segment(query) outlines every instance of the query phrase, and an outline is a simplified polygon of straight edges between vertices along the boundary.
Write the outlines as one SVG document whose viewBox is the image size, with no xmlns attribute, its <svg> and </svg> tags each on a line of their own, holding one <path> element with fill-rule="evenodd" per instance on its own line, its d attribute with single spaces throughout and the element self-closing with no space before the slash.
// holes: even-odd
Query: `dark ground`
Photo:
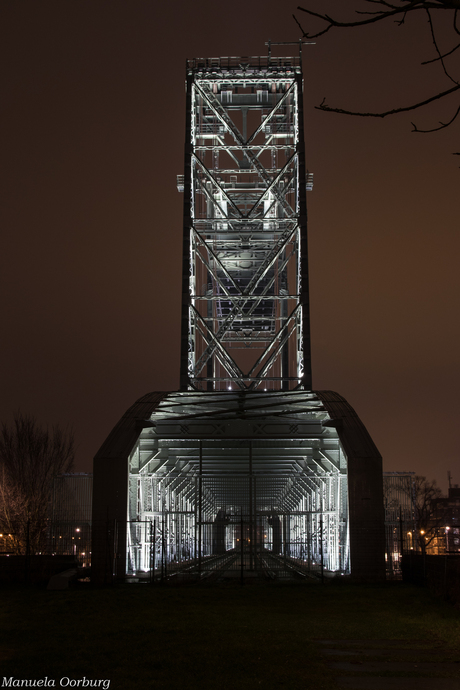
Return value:
<svg viewBox="0 0 460 690">
<path fill-rule="evenodd" d="M 460 612 L 448 603 L 432 597 L 426 589 L 397 583 L 371 586 L 329 582 L 323 586 L 313 582 L 298 584 L 261 583 L 175 586 L 127 585 L 98 590 L 84 584 L 64 592 L 33 588 L 4 588 L 0 609 L 1 676 L 7 678 L 55 681 L 54 687 L 72 686 L 68 679 L 82 681 L 78 687 L 88 687 L 83 681 L 109 680 L 112 689 L 155 688 L 286 688 L 290 690 L 312 688 L 327 690 L 336 688 L 337 670 L 330 667 L 331 658 L 324 651 L 324 640 L 364 640 L 385 640 L 395 647 L 389 662 L 399 662 L 402 647 L 415 646 L 422 655 L 425 648 L 440 663 L 451 663 L 439 677 L 460 678 L 452 664 L 460 659 Z"/>
</svg>

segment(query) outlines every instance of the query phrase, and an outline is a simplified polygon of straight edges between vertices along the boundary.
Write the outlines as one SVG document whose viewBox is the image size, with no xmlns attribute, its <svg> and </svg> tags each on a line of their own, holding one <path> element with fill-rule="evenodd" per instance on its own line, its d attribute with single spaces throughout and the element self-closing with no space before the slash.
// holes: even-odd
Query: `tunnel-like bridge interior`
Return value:
<svg viewBox="0 0 460 690">
<path fill-rule="evenodd" d="M 197 392 L 151 393 L 138 400 L 119 421 L 95 457 L 93 515 L 93 581 L 106 582 L 116 578 L 148 578 L 188 576 L 203 578 L 237 574 L 279 577 L 295 574 L 349 574 L 364 580 L 381 580 L 385 574 L 381 458 L 370 436 L 353 409 L 340 395 L 331 391 L 298 391 L 266 392 Z"/>
<path fill-rule="evenodd" d="M 321 566 L 331 572 L 349 573 L 349 549 L 347 495 L 347 463 L 336 429 L 330 425 L 330 418 L 321 401 L 313 393 L 300 392 L 291 394 L 185 393 L 169 394 L 153 412 L 131 454 L 129 464 L 129 497 L 126 572 L 134 576 L 153 571 L 166 573 L 205 573 L 219 569 L 240 571 L 242 567 L 250 571 L 320 570 Z"/>
</svg>

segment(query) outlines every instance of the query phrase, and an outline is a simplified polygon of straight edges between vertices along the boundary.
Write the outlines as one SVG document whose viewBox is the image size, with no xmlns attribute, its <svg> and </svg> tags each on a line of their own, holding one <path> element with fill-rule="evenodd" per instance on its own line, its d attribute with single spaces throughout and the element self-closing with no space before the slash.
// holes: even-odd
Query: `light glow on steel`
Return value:
<svg viewBox="0 0 460 690">
<path fill-rule="evenodd" d="M 254 391 L 270 382 L 270 388 L 291 390 L 300 385 L 311 387 L 308 317 L 303 313 L 308 307 L 308 284 L 306 256 L 301 262 L 301 251 L 306 252 L 305 180 L 301 107 L 302 78 L 300 61 L 296 58 L 246 58 L 243 68 L 239 58 L 189 59 L 187 70 L 189 109 L 186 147 L 188 159 L 180 188 L 184 190 L 184 231 L 189 249 L 189 266 L 183 266 L 183 276 L 188 276 L 188 288 L 182 292 L 189 295 L 189 303 L 183 305 L 184 318 L 188 318 L 188 341 L 183 340 L 181 386 L 183 390 L 227 390 L 231 388 Z"/>
</svg>

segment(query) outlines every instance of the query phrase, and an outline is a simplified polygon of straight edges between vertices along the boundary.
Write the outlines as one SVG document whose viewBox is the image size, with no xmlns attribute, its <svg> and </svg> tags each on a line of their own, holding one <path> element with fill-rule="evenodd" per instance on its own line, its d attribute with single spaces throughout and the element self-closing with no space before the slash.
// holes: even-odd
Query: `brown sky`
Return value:
<svg viewBox="0 0 460 690">
<path fill-rule="evenodd" d="M 138 397 L 152 390 L 173 390 L 178 388 L 182 196 L 176 192 L 175 175 L 182 172 L 185 118 L 184 73 L 185 57 L 266 54 L 265 40 L 296 40 L 300 35 L 291 15 L 297 4 L 268 0 L 235 0 L 230 4 L 207 0 L 174 3 L 84 0 L 47 2 L 2 0 L 0 7 L 1 139 L 1 235 L 0 272 L 1 300 L 0 419 L 9 419 L 16 408 L 35 414 L 41 422 L 74 426 L 78 444 L 77 470 L 90 472 L 93 455 L 119 417 Z M 420 68 L 418 62 L 434 56 L 424 19 L 398 29 L 392 26 L 325 36 L 304 50 L 307 167 L 314 172 L 314 191 L 308 195 L 314 389 L 336 389 L 355 407 L 383 455 L 385 470 L 411 470 L 437 479 L 445 490 L 447 469 L 460 484 L 458 440 L 459 400 L 459 158 L 450 154 L 460 148 L 457 125 L 436 135 L 410 134 L 410 120 L 428 126 L 452 116 L 456 102 L 389 120 L 357 119 L 319 112 L 313 108 L 325 95 L 332 106 L 375 109 L 407 104 L 450 85 L 434 66 Z"/>
</svg>

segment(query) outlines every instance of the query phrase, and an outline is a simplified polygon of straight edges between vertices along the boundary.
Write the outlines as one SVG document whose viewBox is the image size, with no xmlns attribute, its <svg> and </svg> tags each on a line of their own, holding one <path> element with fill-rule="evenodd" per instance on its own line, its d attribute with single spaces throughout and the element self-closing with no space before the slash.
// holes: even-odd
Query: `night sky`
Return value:
<svg viewBox="0 0 460 690">
<path fill-rule="evenodd" d="M 1 136 L 1 299 L 0 420 L 10 420 L 15 409 L 34 414 L 40 422 L 74 427 L 78 447 L 76 471 L 92 471 L 92 457 L 125 410 L 140 396 L 154 390 L 177 390 L 179 383 L 180 282 L 183 196 L 176 191 L 176 175 L 182 173 L 185 123 L 185 58 L 266 54 L 265 41 L 297 41 L 300 31 L 291 16 L 297 3 L 263 0 L 207 1 L 163 3 L 146 0 L 2 1 L 0 6 Z M 384 110 L 425 98 L 451 85 L 436 66 L 419 67 L 421 61 L 435 56 L 423 15 L 398 29 L 395 24 L 328 34 L 304 49 L 306 165 L 314 174 L 314 191 L 308 193 L 313 388 L 337 390 L 357 411 L 384 457 L 384 470 L 411 470 L 437 480 L 445 491 L 448 469 L 459 484 L 459 351 L 460 239 L 458 213 L 460 169 L 458 125 L 433 135 L 412 134 L 410 121 L 428 127 L 453 116 L 456 100 L 385 120 L 354 118 L 314 110 L 325 95 L 329 104 L 352 109 Z M 450 48 L 447 29 L 441 29 L 445 49 Z"/>
</svg>

